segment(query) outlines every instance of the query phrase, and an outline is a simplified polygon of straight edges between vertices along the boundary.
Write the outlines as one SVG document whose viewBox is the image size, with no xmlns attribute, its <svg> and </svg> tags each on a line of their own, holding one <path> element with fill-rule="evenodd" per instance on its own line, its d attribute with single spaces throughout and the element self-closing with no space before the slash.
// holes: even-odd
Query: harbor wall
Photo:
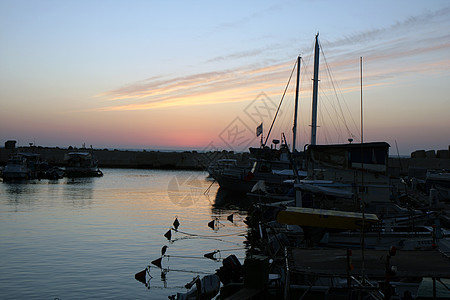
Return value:
<svg viewBox="0 0 450 300">
<path fill-rule="evenodd" d="M 450 145 L 449 149 L 435 150 L 417 150 L 411 153 L 410 157 L 397 157 L 393 156 L 389 158 L 389 174 L 395 177 L 406 176 L 424 179 L 428 170 L 450 170 Z"/>
<path fill-rule="evenodd" d="M 137 168 L 160 169 L 171 169 L 175 170 L 179 169 L 190 170 L 205 170 L 210 163 L 222 158 L 227 158 L 236 159 L 239 164 L 248 162 L 249 153 L 237 153 L 226 151 L 203 152 L 191 151 L 175 152 L 153 151 L 148 151 L 144 150 L 140 151 L 97 149 L 57 148 L 34 146 L 29 147 L 7 148 L 0 148 L 0 165 L 5 165 L 10 155 L 16 152 L 23 152 L 40 154 L 41 160 L 46 161 L 50 164 L 64 167 L 65 163 L 64 157 L 66 153 L 78 151 L 91 152 L 98 161 L 100 168 Z"/>
<path fill-rule="evenodd" d="M 94 149 L 47 147 L 38 146 L 22 147 L 17 148 L 10 144 L 4 146 L 6 147 L 0 148 L 0 165 L 5 165 L 10 155 L 16 152 L 39 153 L 42 160 L 54 165 L 60 166 L 64 166 L 65 162 L 64 158 L 65 154 L 74 151 L 91 151 L 99 163 L 99 167 L 104 168 L 131 168 L 200 170 L 206 170 L 207 166 L 216 161 L 223 158 L 236 159 L 239 164 L 249 164 L 250 153 L 235 153 L 231 151 L 200 152 L 194 151 L 171 152 L 161 151 L 152 151 L 144 150 L 140 151 L 124 150 Z M 426 174 L 427 169 L 440 170 L 445 169 L 450 171 L 450 145 L 448 150 L 418 150 L 411 153 L 411 157 L 397 157 L 393 156 L 389 158 L 389 174 L 394 177 L 411 175 Z"/>
</svg>

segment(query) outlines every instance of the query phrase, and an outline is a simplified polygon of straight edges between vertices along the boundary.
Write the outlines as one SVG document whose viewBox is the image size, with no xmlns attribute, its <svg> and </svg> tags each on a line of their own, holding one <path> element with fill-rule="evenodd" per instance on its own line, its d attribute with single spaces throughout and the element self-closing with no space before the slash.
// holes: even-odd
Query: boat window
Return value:
<svg viewBox="0 0 450 300">
<path fill-rule="evenodd" d="M 382 165 L 386 164 L 386 151 L 383 149 L 366 148 L 368 149 L 351 149 L 349 153 L 349 161 L 352 163 L 361 163 L 361 162 L 365 164 L 382 164 Z"/>
</svg>

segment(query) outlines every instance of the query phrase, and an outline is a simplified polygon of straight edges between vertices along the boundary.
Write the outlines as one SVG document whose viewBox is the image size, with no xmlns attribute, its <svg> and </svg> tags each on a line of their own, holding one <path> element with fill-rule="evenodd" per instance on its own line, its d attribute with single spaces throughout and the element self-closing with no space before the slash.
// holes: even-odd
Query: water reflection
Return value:
<svg viewBox="0 0 450 300">
<path fill-rule="evenodd" d="M 176 174 L 170 179 L 168 183 L 167 190 L 169 198 L 175 205 L 183 207 L 189 207 L 195 205 L 205 196 L 209 199 L 208 193 L 206 193 L 207 189 L 210 184 L 206 181 L 203 173 L 195 172 L 181 172 Z"/>
<path fill-rule="evenodd" d="M 94 178 L 75 178 L 77 179 L 53 180 L 31 180 L 25 181 L 3 182 L 2 189 L 5 193 L 5 197 L 8 204 L 16 206 L 16 211 L 18 211 L 18 206 L 31 207 L 38 205 L 51 205 L 47 203 L 50 199 L 61 200 L 75 207 L 81 207 L 92 204 L 94 195 Z M 46 194 L 47 201 L 44 202 L 37 199 L 41 199 L 43 194 Z"/>
<path fill-rule="evenodd" d="M 6 187 L 6 192 L 10 194 L 29 194 L 34 192 L 35 188 L 33 184 L 26 182 L 5 182 L 3 183 Z"/>
<path fill-rule="evenodd" d="M 241 210 L 248 210 L 252 204 L 252 200 L 244 195 L 238 193 L 234 193 L 229 190 L 223 189 L 219 187 L 216 194 L 215 201 L 212 208 L 232 209 Z"/>
<path fill-rule="evenodd" d="M 164 288 L 167 288 L 167 277 L 166 279 L 167 274 L 167 270 L 162 270 L 161 273 L 161 280 L 163 283 Z"/>
<path fill-rule="evenodd" d="M 93 184 L 96 178 L 92 177 L 77 177 L 75 178 L 66 178 L 64 182 L 66 184 L 72 185 L 85 184 Z"/>
<path fill-rule="evenodd" d="M 190 281 L 194 275 L 214 273 L 221 263 L 204 257 L 204 254 L 220 250 L 223 258 L 232 253 L 242 258 L 244 251 L 242 234 L 245 230 L 241 217 L 241 210 L 215 205 L 218 184 L 211 186 L 209 193 L 204 193 L 212 182 L 207 182 L 203 172 L 113 169 L 100 178 L 82 178 L 54 181 L 43 180 L 39 182 L 22 184 L 0 184 L 0 236 L 2 240 L 0 247 L 4 263 L 0 271 L 0 299 L 17 299 L 46 298 L 49 290 L 62 299 L 96 298 L 101 293 L 101 298 L 115 298 L 126 299 L 131 294 L 140 299 L 147 298 L 162 299 L 185 290 L 184 284 Z M 162 263 L 163 270 L 152 266 L 150 273 L 153 277 L 150 291 L 142 285 L 138 285 L 133 276 L 156 258 L 161 257 L 164 244 L 169 246 Z M 39 274 L 38 279 L 30 282 L 28 290 L 21 288 L 19 283 L 23 277 L 23 272 Z M 172 241 L 168 242 L 164 234 L 171 226 L 177 215 L 181 224 L 177 232 L 173 231 Z M 214 231 L 206 225 L 216 217 L 221 226 Z M 191 196 L 192 206 L 180 206 L 187 194 Z M 178 191 L 169 189 L 169 182 L 175 177 Z M 97 274 L 108 274 L 108 288 L 104 288 L 106 278 Z M 232 214 L 234 223 L 228 220 L 227 216 Z M 216 254 L 215 258 L 222 258 Z"/>
<path fill-rule="evenodd" d="M 66 204 L 69 204 L 74 207 L 80 207 L 89 206 L 93 203 L 95 180 L 99 178 L 85 177 L 87 178 L 67 178 L 64 185 L 62 198 L 63 198 Z"/>
<path fill-rule="evenodd" d="M 6 191 L 6 199 L 8 204 L 15 207 L 15 211 L 17 212 L 20 206 L 30 207 L 34 205 L 36 198 L 29 195 L 35 194 L 36 190 L 36 186 L 32 184 L 28 184 L 20 182 L 4 182 L 3 185 L 7 188 L 3 189 Z"/>
</svg>

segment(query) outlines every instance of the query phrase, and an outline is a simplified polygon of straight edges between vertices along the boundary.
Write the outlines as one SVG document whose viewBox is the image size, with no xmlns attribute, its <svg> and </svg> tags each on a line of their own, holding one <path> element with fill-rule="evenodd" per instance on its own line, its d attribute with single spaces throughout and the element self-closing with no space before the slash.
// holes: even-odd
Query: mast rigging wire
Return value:
<svg viewBox="0 0 450 300">
<path fill-rule="evenodd" d="M 297 64 L 297 59 L 292 70 L 288 81 L 284 91 L 283 94 L 283 95 L 279 104 L 276 112 L 269 130 L 264 143 L 263 144 L 264 147 L 266 145 L 268 140 L 274 124 L 279 111 L 285 95 L 288 88 L 293 74 L 296 66 Z"/>
<path fill-rule="evenodd" d="M 325 64 L 328 76 L 330 77 L 330 80 L 333 91 L 337 100 L 338 105 L 340 113 L 341 114 L 337 114 L 338 119 L 341 119 L 347 131 L 347 134 L 352 137 L 356 137 L 351 131 L 348 126 L 344 116 L 343 110 L 342 108 L 340 99 L 337 92 L 338 88 L 336 88 L 335 81 L 334 81 L 332 73 L 328 63 L 324 51 L 323 53 L 323 48 L 319 40 L 320 48 L 320 50 L 322 54 Z M 351 118 L 356 129 L 358 127 L 352 115 L 353 114 L 350 114 L 350 118 Z M 345 104 L 348 111 L 349 111 L 348 105 L 347 105 L 345 101 L 344 100 L 344 104 Z M 339 91 L 342 96 L 342 93 L 339 89 Z M 336 109 L 335 110 L 337 113 Z"/>
</svg>

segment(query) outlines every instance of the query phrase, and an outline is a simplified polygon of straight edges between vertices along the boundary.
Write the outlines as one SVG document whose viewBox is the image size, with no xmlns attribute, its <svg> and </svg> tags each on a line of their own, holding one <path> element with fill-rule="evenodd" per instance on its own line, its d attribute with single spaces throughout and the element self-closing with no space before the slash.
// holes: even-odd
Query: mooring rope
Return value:
<svg viewBox="0 0 450 300">
<path fill-rule="evenodd" d="M 222 235 L 205 235 L 195 234 L 184 232 L 179 230 L 175 230 L 175 231 L 180 233 L 183 234 L 190 236 L 196 237 L 209 238 L 216 238 L 232 236 L 236 236 L 244 234 L 248 233 L 246 232 L 248 231 L 244 231 L 235 233 L 226 234 Z"/>
</svg>

